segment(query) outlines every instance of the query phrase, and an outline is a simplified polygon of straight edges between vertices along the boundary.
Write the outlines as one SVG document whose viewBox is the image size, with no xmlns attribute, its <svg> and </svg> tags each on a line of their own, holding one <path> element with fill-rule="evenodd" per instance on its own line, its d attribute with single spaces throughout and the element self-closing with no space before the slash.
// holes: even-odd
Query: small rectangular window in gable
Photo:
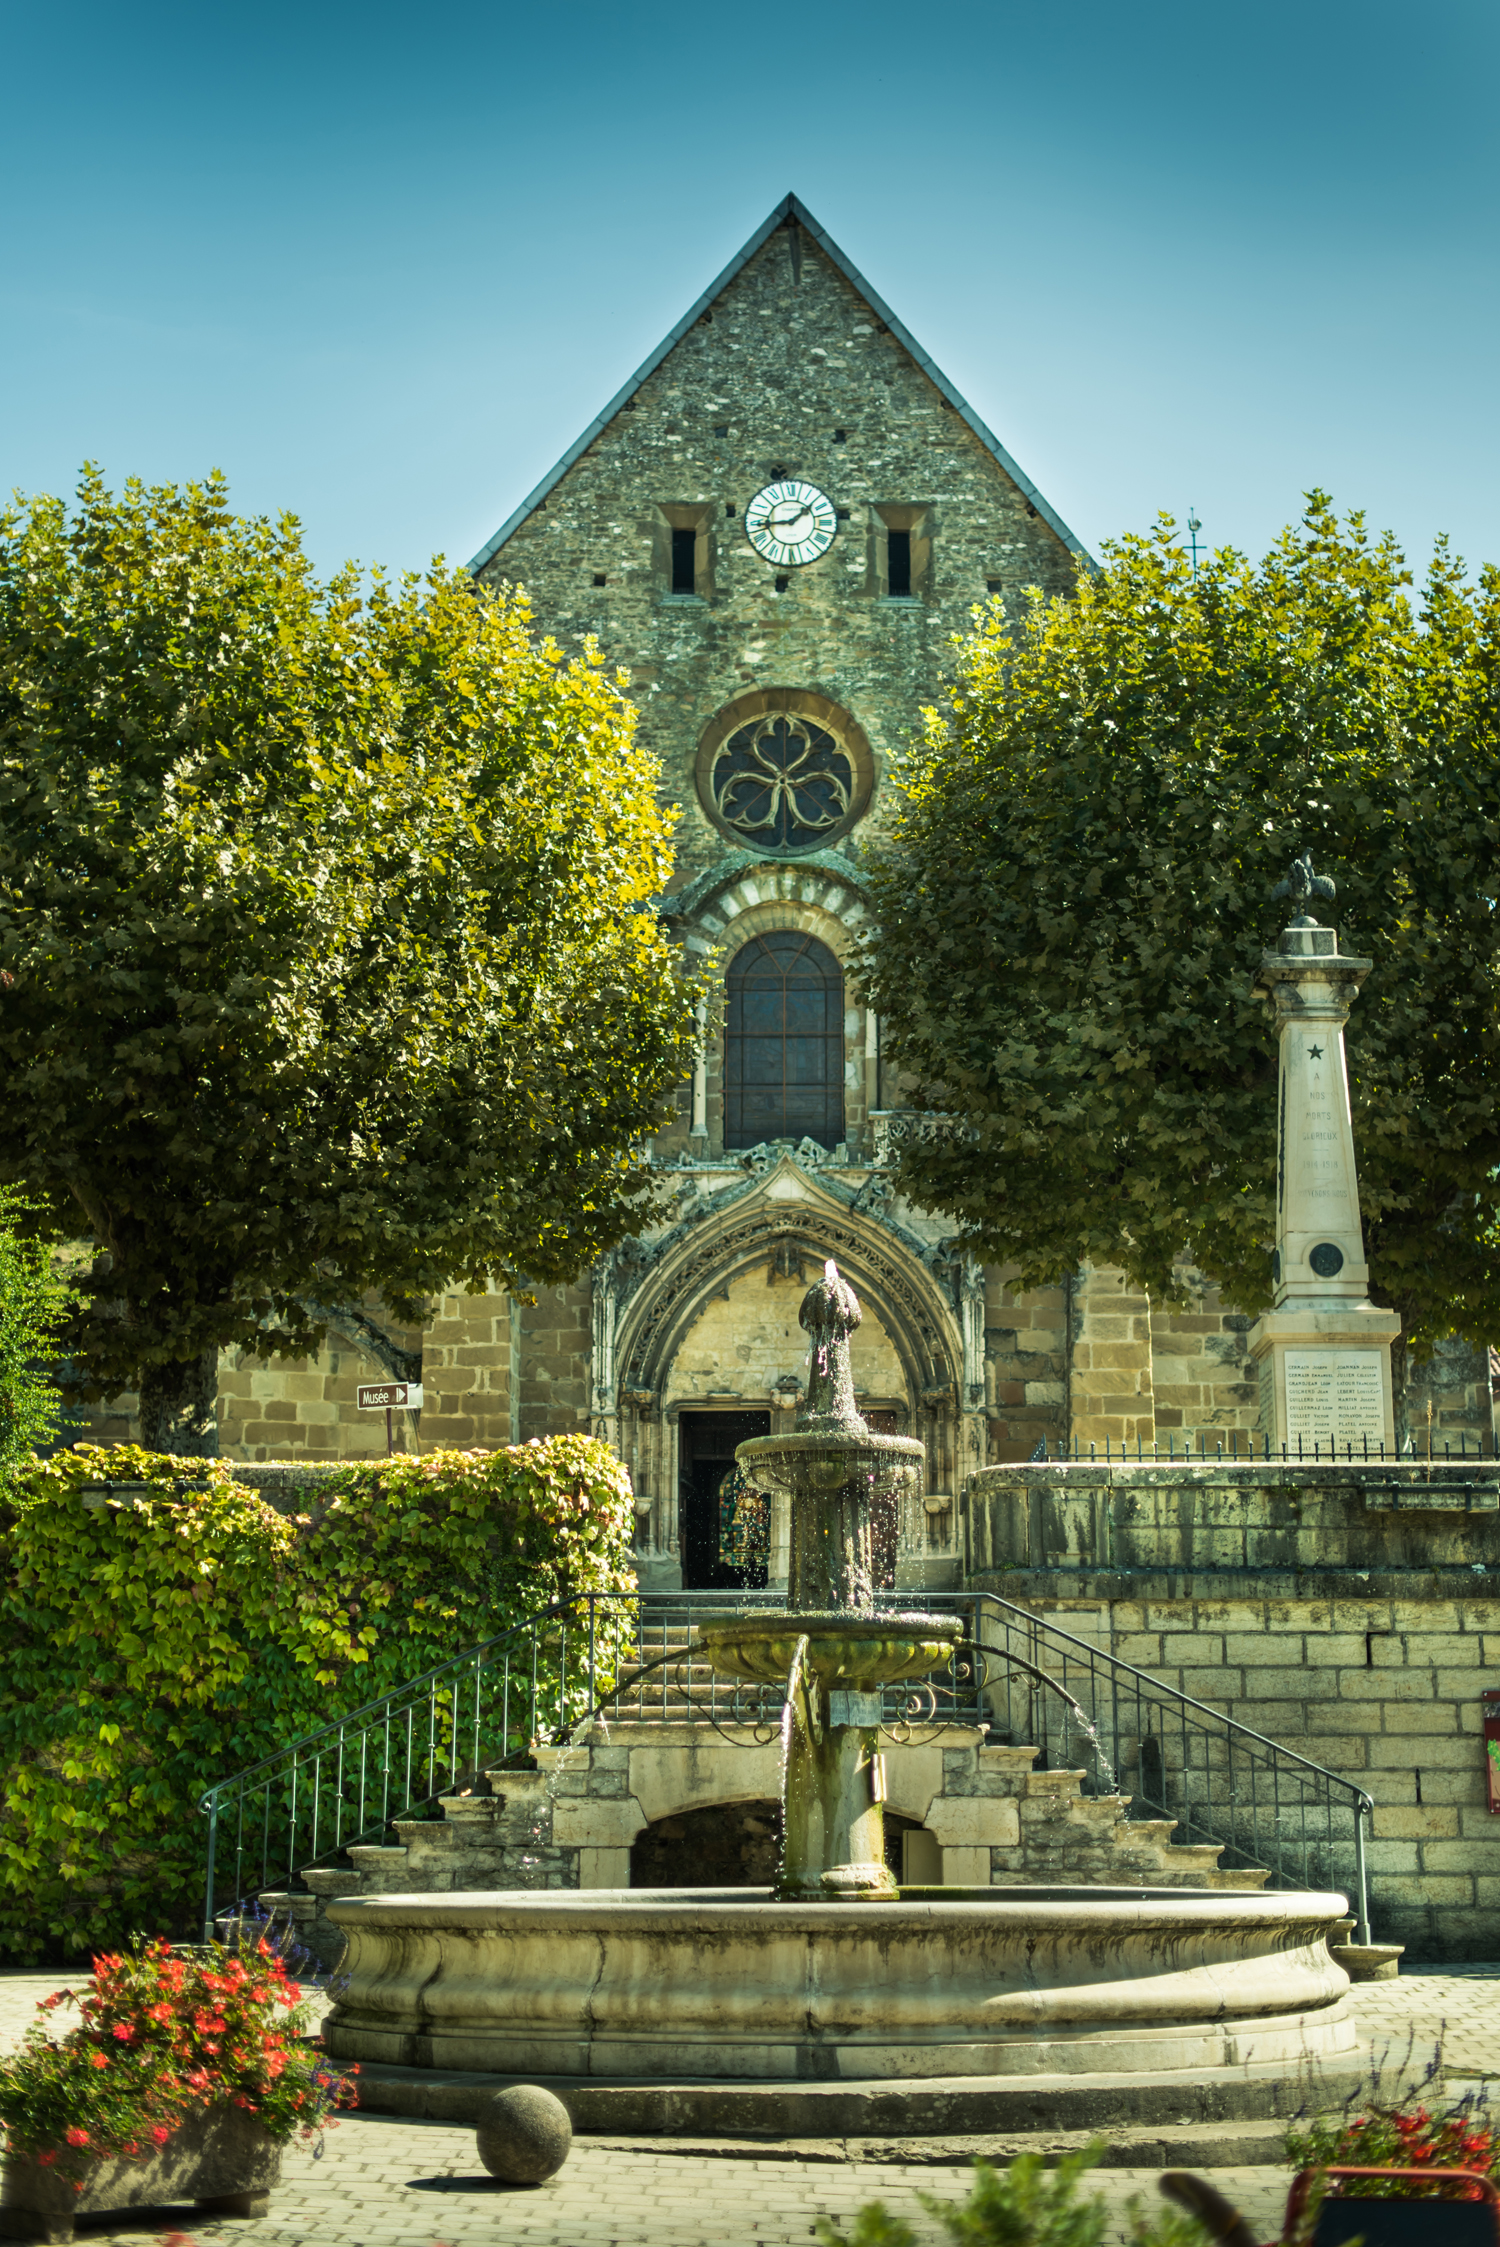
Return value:
<svg viewBox="0 0 1500 2247">
<path fill-rule="evenodd" d="M 691 594 L 696 591 L 696 532 L 691 528 L 673 527 L 672 532 L 672 592 Z"/>
<path fill-rule="evenodd" d="M 911 596 L 911 535 L 909 530 L 890 529 L 887 534 L 887 575 L 888 593 L 890 597 Z"/>
</svg>

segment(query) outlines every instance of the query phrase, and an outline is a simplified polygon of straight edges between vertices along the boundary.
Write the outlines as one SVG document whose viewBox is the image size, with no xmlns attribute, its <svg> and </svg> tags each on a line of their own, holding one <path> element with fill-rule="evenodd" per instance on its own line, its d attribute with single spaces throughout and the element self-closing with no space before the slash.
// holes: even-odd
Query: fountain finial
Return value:
<svg viewBox="0 0 1500 2247">
<path fill-rule="evenodd" d="M 825 1264 L 823 1278 L 808 1289 L 799 1311 L 799 1322 L 811 1339 L 807 1395 L 798 1426 L 843 1431 L 863 1437 L 868 1431 L 855 1403 L 848 1336 L 863 1320 L 859 1301 L 831 1258 Z"/>
</svg>

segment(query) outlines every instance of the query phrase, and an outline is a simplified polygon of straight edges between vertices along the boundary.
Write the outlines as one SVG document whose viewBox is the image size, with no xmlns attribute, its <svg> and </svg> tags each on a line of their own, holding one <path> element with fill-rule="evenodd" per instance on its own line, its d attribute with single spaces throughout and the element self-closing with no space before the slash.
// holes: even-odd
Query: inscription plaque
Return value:
<svg viewBox="0 0 1500 2247">
<path fill-rule="evenodd" d="M 1379 1349 L 1288 1349 L 1284 1354 L 1287 1441 L 1292 1445 L 1352 1445 L 1358 1452 L 1367 1440 L 1378 1445 L 1384 1437 L 1382 1354 Z"/>
</svg>

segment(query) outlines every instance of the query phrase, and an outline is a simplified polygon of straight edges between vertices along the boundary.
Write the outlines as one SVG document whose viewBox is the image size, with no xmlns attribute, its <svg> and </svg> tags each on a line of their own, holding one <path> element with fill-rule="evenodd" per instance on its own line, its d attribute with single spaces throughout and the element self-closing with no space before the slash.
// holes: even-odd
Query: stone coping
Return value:
<svg viewBox="0 0 1500 2247">
<path fill-rule="evenodd" d="M 1348 1905 L 1342 1894 L 1308 1890 L 1214 1890 L 1178 1887 L 1067 1885 L 1024 1885 L 920 1888 L 893 1902 L 776 1901 L 769 1888 L 540 1890 L 515 1889 L 359 1896 L 336 1899 L 329 1915 L 348 1929 L 367 1923 L 467 1928 L 538 1918 L 551 1925 L 627 1924 L 659 1919 L 674 1930 L 715 1921 L 730 1926 L 750 1920 L 782 1932 L 874 1931 L 892 1917 L 897 1925 L 971 1917 L 1007 1927 L 1058 1926 L 1083 1930 L 1096 1923 L 1114 1931 L 1168 1917 L 1196 1929 L 1260 1923 L 1274 1925 L 1347 1919 Z"/>
<path fill-rule="evenodd" d="M 980 2134 L 1017 2133 L 1033 2144 L 1037 2133 L 1099 2133 L 1145 2126 L 1197 2134 L 1200 2128 L 1275 2120 L 1279 2134 L 1311 2104 L 1337 2109 L 1365 2077 L 1367 2057 L 1363 2050 L 1303 2071 L 1280 2062 L 1234 2070 L 1174 2070 L 1151 2075 L 1113 2074 L 930 2078 L 901 2082 L 736 2082 L 699 2079 L 615 2081 L 419 2068 L 364 2061 L 359 2076 L 361 2111 L 458 2123 L 477 2123 L 493 2091 L 522 2080 L 539 2083 L 564 2101 L 577 2133 L 693 2139 L 709 2133 L 736 2137 L 747 2154 L 757 2139 L 815 2141 L 867 2138 L 970 2139 L 958 2159 L 971 2160 Z M 1221 2164 L 1251 2158 L 1228 2147 L 1218 2157 Z"/>
<path fill-rule="evenodd" d="M 1500 1599 L 1500 1570 L 1468 1562 L 1415 1569 L 1275 1568 L 1197 1566 L 1190 1569 L 1044 1566 L 970 1571 L 963 1588 L 969 1593 L 989 1593 L 1022 1606 L 1040 1601 L 1097 1602 L 1268 1600 L 1295 1602 L 1340 1602 L 1460 1600 L 1477 1603 Z"/>
</svg>

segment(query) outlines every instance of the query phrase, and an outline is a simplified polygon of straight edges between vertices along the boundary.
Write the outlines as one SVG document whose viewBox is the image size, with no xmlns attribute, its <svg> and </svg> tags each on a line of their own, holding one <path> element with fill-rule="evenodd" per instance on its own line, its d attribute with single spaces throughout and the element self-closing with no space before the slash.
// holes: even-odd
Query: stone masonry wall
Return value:
<svg viewBox="0 0 1500 2247">
<path fill-rule="evenodd" d="M 568 1285 L 537 1289 L 535 1303 L 518 1305 L 520 1398 L 517 1439 L 588 1429 L 590 1409 L 590 1365 L 592 1342 L 590 1281 L 586 1278 Z"/>
<path fill-rule="evenodd" d="M 1082 1446 L 1106 1443 L 1150 1446 L 1155 1436 L 1151 1304 L 1118 1270 L 1104 1267 L 1089 1270 L 1070 1292 L 1071 1351 L 1069 1403 L 1072 1441 Z"/>
<path fill-rule="evenodd" d="M 1500 1682 L 1500 1467 L 1469 1465 L 1283 1469 L 1274 1466 L 990 1468 L 971 1478 L 961 1500 L 969 1584 L 1026 1607 L 1363 1787 L 1376 1802 L 1368 1863 L 1376 1938 L 1403 1942 L 1416 1959 L 1485 1959 L 1500 1950 L 1500 1819 L 1489 1815 L 1480 1689 Z"/>
<path fill-rule="evenodd" d="M 1179 1431 L 1192 1438 L 1211 1430 L 1228 1452 L 1241 1436 L 1238 1448 L 1247 1451 L 1249 1434 L 1258 1424 L 1258 1391 L 1251 1376 L 1247 1338 L 1254 1319 L 1225 1305 L 1217 1289 L 1200 1285 L 1195 1308 L 1180 1310 L 1151 1305 L 1150 1328 L 1155 1431 L 1159 1440 Z"/>
<path fill-rule="evenodd" d="M 1069 1363 L 1069 1291 L 1061 1286 L 1020 1292 L 1004 1271 L 991 1266 L 986 1273 L 984 1372 L 990 1459 L 1027 1461 L 1041 1439 L 1054 1449 L 1066 1440 Z"/>
<path fill-rule="evenodd" d="M 775 233 L 481 571 L 484 579 L 524 584 L 546 629 L 571 653 L 585 634 L 595 634 L 609 663 L 626 666 L 648 743 L 664 758 L 667 796 L 683 806 L 674 886 L 685 885 L 732 847 L 701 806 L 692 777 L 699 739 L 712 715 L 745 691 L 775 685 L 818 692 L 851 714 L 870 742 L 878 775 L 939 692 L 949 641 L 993 584 L 1015 600 L 1026 584 L 1064 591 L 1074 581 L 1072 557 L 991 455 L 826 256 L 800 231 Z M 763 560 L 744 537 L 743 509 L 757 491 L 783 471 L 817 483 L 840 512 L 836 540 L 821 560 L 787 572 Z M 882 507 L 920 510 L 916 547 L 928 554 L 909 599 L 881 592 Z M 701 528 L 695 593 L 672 593 L 669 527 L 685 510 Z"/>
</svg>

